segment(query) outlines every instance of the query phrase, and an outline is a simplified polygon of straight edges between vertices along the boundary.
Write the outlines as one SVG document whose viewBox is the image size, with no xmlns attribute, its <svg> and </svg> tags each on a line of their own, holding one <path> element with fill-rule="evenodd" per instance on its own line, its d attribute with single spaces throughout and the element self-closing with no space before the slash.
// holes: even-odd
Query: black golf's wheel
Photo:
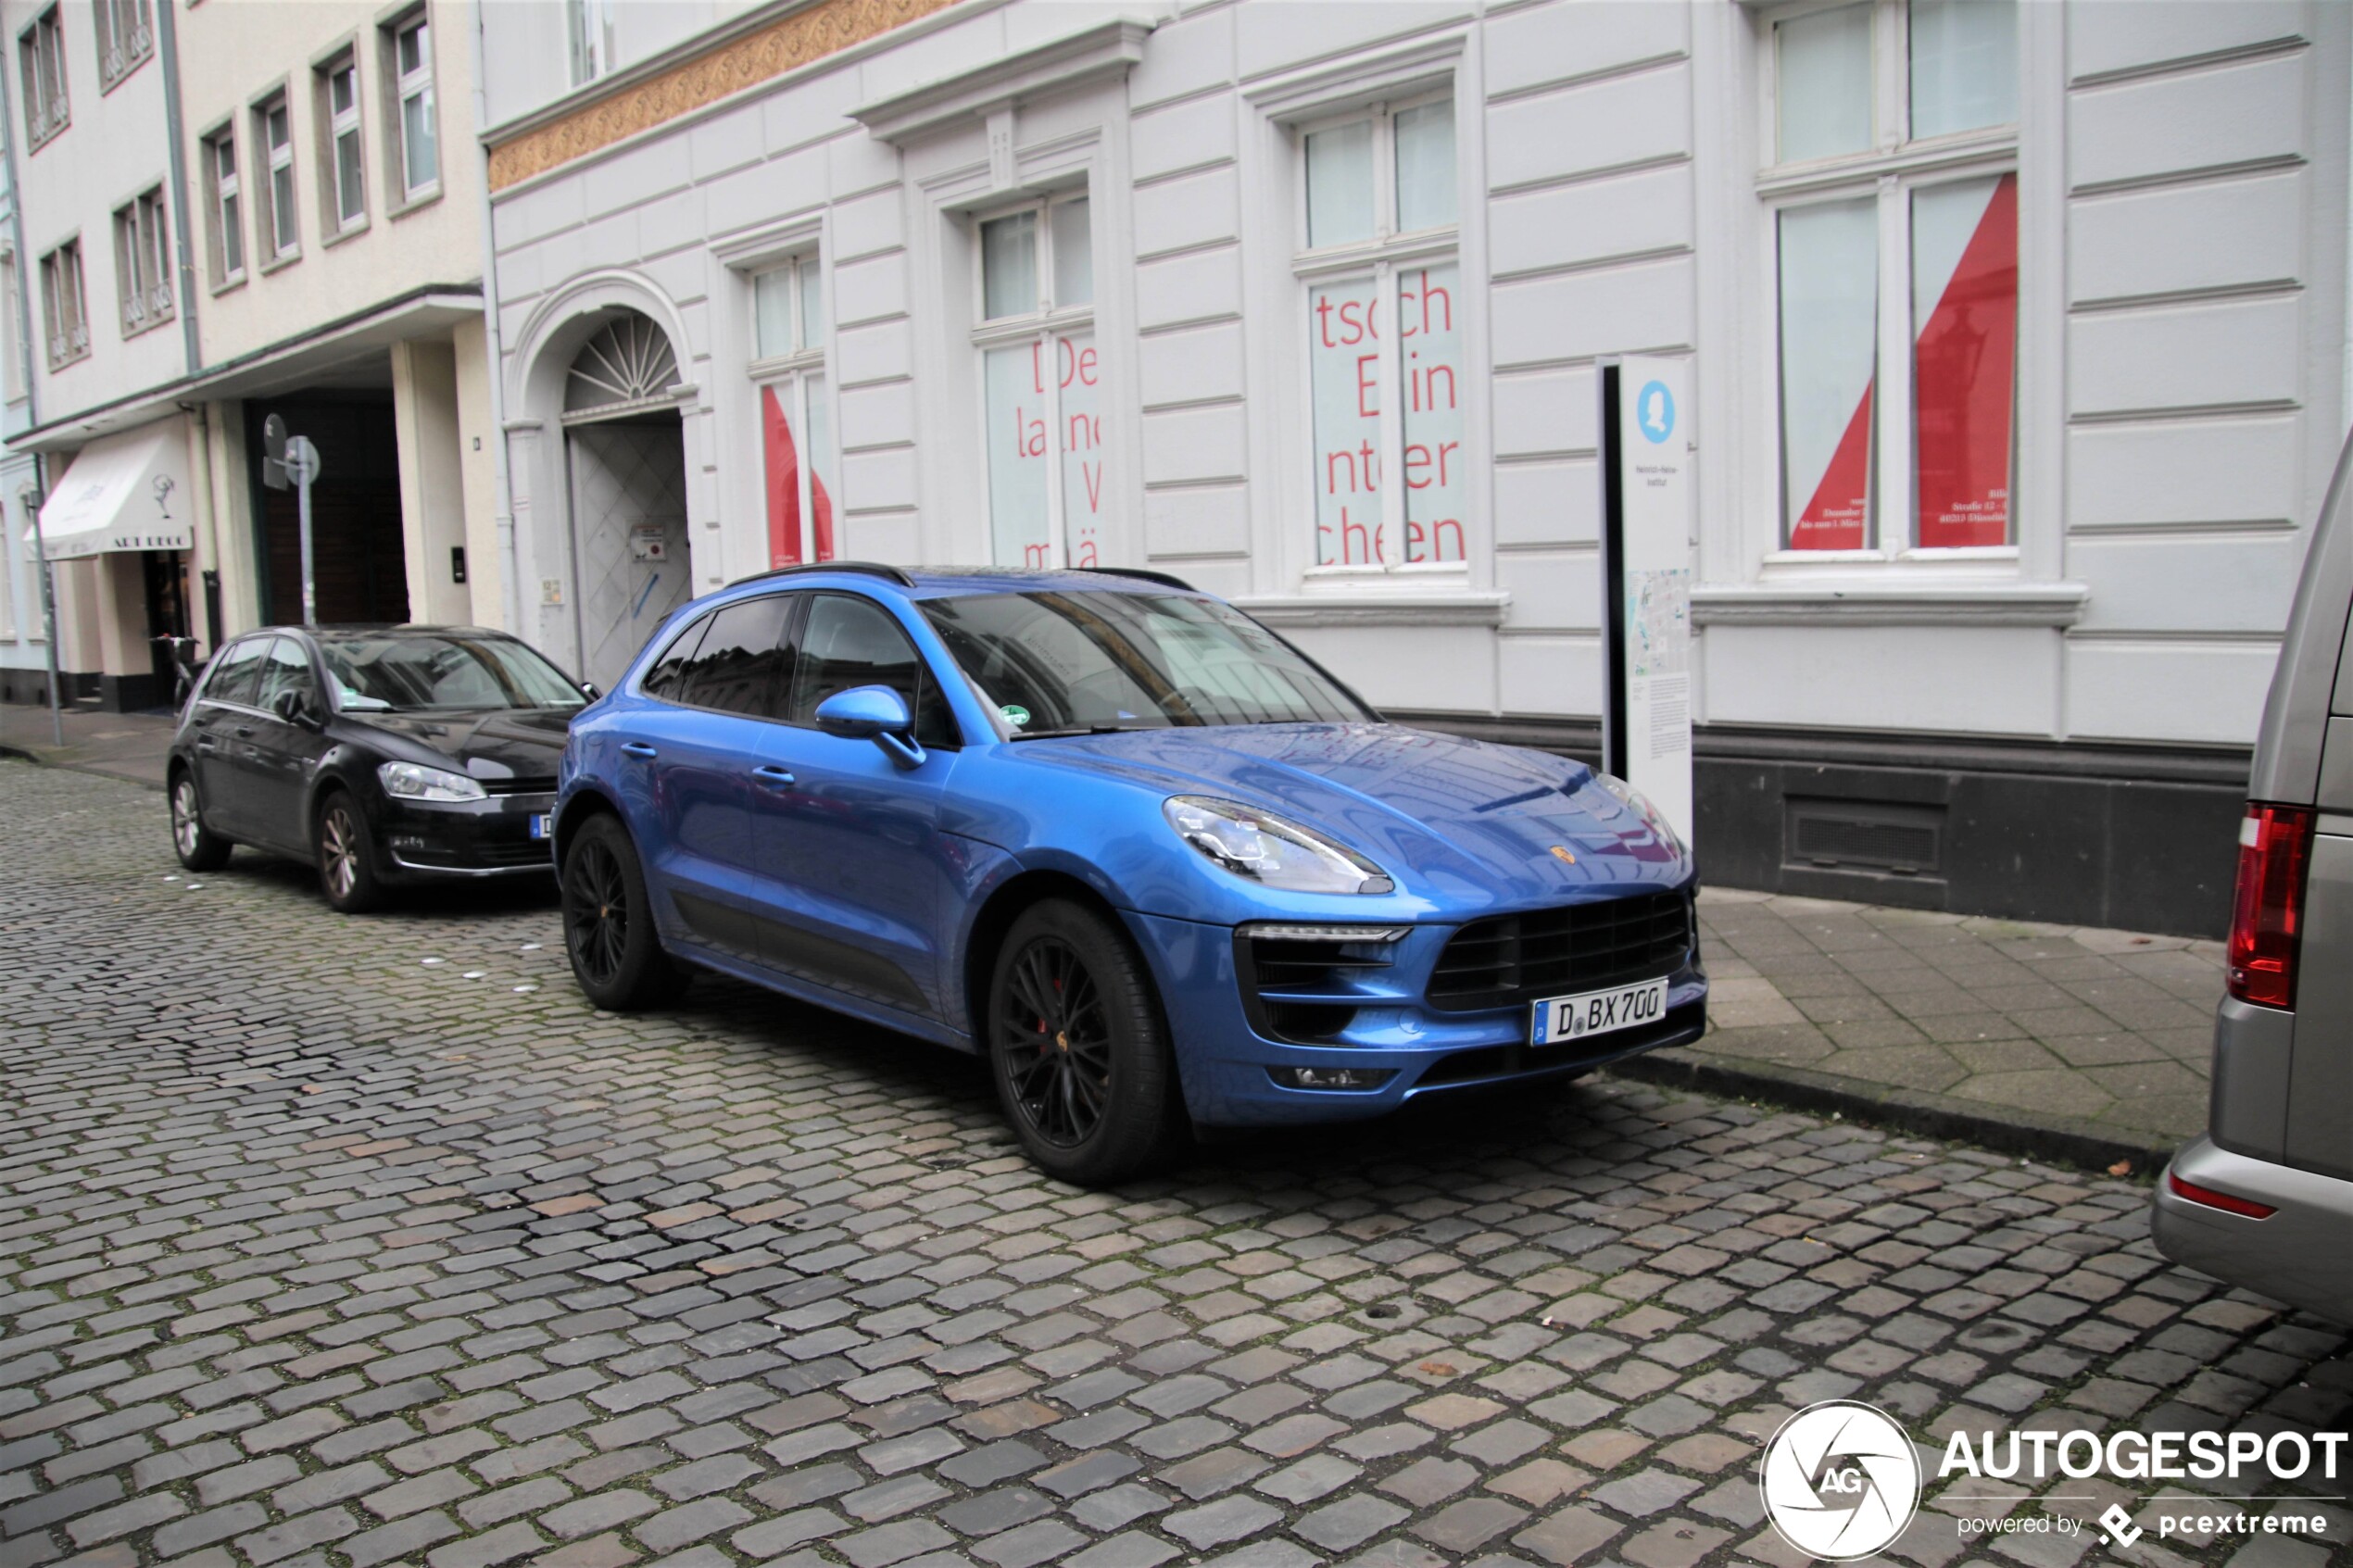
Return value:
<svg viewBox="0 0 2353 1568">
<path fill-rule="evenodd" d="M 228 860 L 233 843 L 207 827 L 202 821 L 201 799 L 193 772 L 183 769 L 171 779 L 169 800 L 173 844 L 178 859 L 188 871 L 208 872 L 218 868 Z"/>
<path fill-rule="evenodd" d="M 385 892 L 376 873 L 373 839 L 359 805 L 346 790 L 337 789 L 320 807 L 314 840 L 321 890 L 329 904 L 343 913 L 361 913 L 380 906 Z"/>
<path fill-rule="evenodd" d="M 596 1007 L 615 1011 L 637 1010 L 672 1000 L 684 986 L 687 973 L 662 949 L 652 917 L 642 868 L 625 828 L 613 816 L 598 815 L 580 826 L 567 847 L 561 872 L 562 909 L 566 948 L 578 985 Z"/>
<path fill-rule="evenodd" d="M 1081 1185 L 1104 1185 L 1143 1173 L 1173 1154 L 1185 1128 L 1180 1085 L 1148 974 L 1125 935 L 1100 914 L 1076 903 L 1054 898 L 1033 906 L 1017 919 L 998 956 L 989 998 L 989 1055 L 1005 1111 L 1032 1160 L 1051 1175 Z"/>
</svg>

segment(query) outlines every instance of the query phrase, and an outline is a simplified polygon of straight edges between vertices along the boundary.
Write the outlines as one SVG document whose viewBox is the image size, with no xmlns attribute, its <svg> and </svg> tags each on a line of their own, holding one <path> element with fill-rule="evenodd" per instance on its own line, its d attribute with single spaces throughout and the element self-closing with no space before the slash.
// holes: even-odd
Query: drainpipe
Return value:
<svg viewBox="0 0 2353 1568">
<path fill-rule="evenodd" d="M 17 298 L 0 305 L 0 308 L 15 308 L 19 315 L 19 371 L 25 386 L 29 423 L 38 426 L 39 420 L 31 347 L 34 337 L 28 261 L 25 247 L 14 136 L 0 134 L 0 164 L 5 164 L 10 245 L 16 258 Z M 46 685 L 55 745 L 63 746 L 57 616 L 52 575 L 38 515 L 45 500 L 43 457 L 33 453 L 31 480 L 22 492 L 23 505 L 31 520 L 35 549 L 36 577 L 45 631 Z M 0 71 L 0 116 L 8 113 L 6 75 Z"/>
<path fill-rule="evenodd" d="M 502 343 L 491 192 L 489 149 L 477 133 L 474 147 L 482 192 L 481 215 L 483 288 L 486 351 L 489 357 L 490 430 L 495 476 L 495 525 L 501 578 L 501 615 L 506 631 L 522 635 L 520 598 L 519 565 L 506 430 Z M 486 47 L 483 19 L 485 7 L 476 4 L 472 41 L 473 123 L 477 128 L 488 124 L 486 91 Z"/>
<path fill-rule="evenodd" d="M 155 7 L 157 47 L 162 74 L 169 146 L 169 167 L 176 220 L 175 241 L 180 309 L 186 372 L 192 375 L 203 368 L 196 311 L 195 272 L 193 257 L 191 216 L 188 205 L 182 111 L 177 65 L 175 6 L 166 3 Z"/>
</svg>

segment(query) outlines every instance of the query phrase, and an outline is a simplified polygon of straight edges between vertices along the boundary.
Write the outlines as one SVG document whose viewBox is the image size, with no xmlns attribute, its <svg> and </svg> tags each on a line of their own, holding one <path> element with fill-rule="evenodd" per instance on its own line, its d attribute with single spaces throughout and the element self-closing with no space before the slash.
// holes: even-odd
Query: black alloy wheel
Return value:
<svg viewBox="0 0 2353 1568">
<path fill-rule="evenodd" d="M 1096 1131 L 1109 1104 L 1114 1067 L 1109 1026 L 1101 992 L 1074 947 L 1061 937 L 1042 935 L 1016 955 L 1000 1001 L 999 1036 L 1013 1093 L 1024 1121 L 1044 1140 L 1060 1148 L 1076 1148 Z"/>
<path fill-rule="evenodd" d="M 1031 1160 L 1051 1175 L 1080 1185 L 1101 1185 L 1139 1174 L 1165 1161 L 1181 1144 L 1189 1128 L 1176 1069 L 1148 971 L 1124 932 L 1102 913 L 1070 900 L 1046 899 L 1026 910 L 1010 928 L 995 961 L 987 1015 L 988 1054 L 1004 1110 Z"/>
<path fill-rule="evenodd" d="M 169 798 L 172 836 L 176 856 L 186 870 L 201 872 L 214 871 L 228 860 L 232 842 L 208 829 L 202 821 L 201 801 L 193 772 L 183 769 L 171 781 Z"/>
<path fill-rule="evenodd" d="M 578 985 L 592 1003 L 607 1010 L 626 1011 L 658 1005 L 677 996 L 687 976 L 664 952 L 654 926 L 642 868 L 625 829 L 615 817 L 599 814 L 577 828 L 564 856 L 561 878 L 562 914 L 566 949 Z"/>
</svg>

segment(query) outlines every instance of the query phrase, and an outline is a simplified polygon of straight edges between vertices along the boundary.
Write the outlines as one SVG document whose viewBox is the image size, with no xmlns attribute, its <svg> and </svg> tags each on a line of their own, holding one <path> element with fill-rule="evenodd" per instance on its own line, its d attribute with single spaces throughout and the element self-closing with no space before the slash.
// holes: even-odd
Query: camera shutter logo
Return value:
<svg viewBox="0 0 2353 1568">
<path fill-rule="evenodd" d="M 1797 1550 L 1824 1561 L 1849 1562 L 1871 1556 L 1894 1541 L 1911 1522 L 1919 1499 L 1921 1484 L 1919 1458 L 1904 1427 L 1878 1409 L 1859 1402 L 1832 1399 L 1799 1411 L 1780 1427 L 1767 1447 L 1759 1479 L 1766 1512 L 1778 1533 Z"/>
</svg>

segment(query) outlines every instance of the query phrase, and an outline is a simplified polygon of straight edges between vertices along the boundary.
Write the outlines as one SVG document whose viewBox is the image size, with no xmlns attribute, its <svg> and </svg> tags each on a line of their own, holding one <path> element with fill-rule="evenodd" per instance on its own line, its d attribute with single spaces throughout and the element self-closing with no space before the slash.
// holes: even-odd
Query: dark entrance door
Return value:
<svg viewBox="0 0 2353 1568">
<path fill-rule="evenodd" d="M 189 636 L 186 558 L 181 552 L 147 551 L 142 553 L 145 601 L 155 685 L 153 701 L 159 706 L 174 701 L 177 663 L 173 640 Z"/>
<path fill-rule="evenodd" d="M 398 623 L 409 619 L 394 409 L 389 400 L 329 397 L 311 394 L 247 404 L 246 420 L 267 569 L 266 620 L 281 622 L 300 621 L 302 609 L 297 493 L 271 489 L 260 484 L 260 432 L 268 413 L 279 413 L 291 433 L 308 436 L 321 452 L 321 474 L 311 489 L 318 620 L 321 624 Z"/>
</svg>

